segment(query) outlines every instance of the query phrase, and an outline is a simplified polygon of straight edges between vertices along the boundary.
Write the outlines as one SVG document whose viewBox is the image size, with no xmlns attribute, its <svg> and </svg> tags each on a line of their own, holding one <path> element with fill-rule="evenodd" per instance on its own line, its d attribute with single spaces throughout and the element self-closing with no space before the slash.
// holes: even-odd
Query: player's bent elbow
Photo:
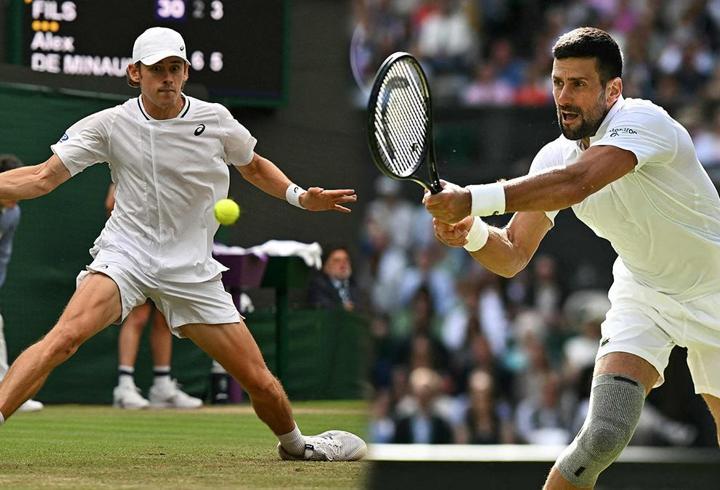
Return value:
<svg viewBox="0 0 720 490">
<path fill-rule="evenodd" d="M 511 279 L 524 269 L 525 264 L 518 262 L 514 262 L 512 263 L 507 263 L 500 266 L 486 267 L 489 271 L 497 275 L 507 279 Z"/>
</svg>

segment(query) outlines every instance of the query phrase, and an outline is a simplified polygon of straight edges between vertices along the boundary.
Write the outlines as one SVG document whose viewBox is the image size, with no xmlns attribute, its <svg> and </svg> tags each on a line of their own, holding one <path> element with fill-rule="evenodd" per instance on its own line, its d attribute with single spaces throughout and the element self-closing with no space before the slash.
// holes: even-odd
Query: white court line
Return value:
<svg viewBox="0 0 720 490">
<path fill-rule="evenodd" d="M 554 462 L 563 450 L 565 446 L 513 445 L 440 445 L 418 444 L 370 444 L 367 459 L 373 461 L 396 461 L 415 462 L 420 461 L 439 462 Z M 698 449 L 631 446 L 624 450 L 618 461 L 628 463 L 720 463 L 720 452 L 716 449 Z"/>
</svg>

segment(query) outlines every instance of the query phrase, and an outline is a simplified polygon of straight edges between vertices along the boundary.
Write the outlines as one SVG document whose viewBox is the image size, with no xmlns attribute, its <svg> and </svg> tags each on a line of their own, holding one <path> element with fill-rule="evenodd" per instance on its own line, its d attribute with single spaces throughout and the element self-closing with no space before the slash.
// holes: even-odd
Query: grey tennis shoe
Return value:
<svg viewBox="0 0 720 490">
<path fill-rule="evenodd" d="M 297 456 L 290 454 L 278 443 L 278 452 L 281 459 L 288 460 L 329 461 L 354 461 L 362 459 L 367 453 L 367 445 L 361 438 L 349 432 L 336 430 L 330 430 L 315 436 L 305 436 L 305 449 L 303 455 Z"/>
</svg>

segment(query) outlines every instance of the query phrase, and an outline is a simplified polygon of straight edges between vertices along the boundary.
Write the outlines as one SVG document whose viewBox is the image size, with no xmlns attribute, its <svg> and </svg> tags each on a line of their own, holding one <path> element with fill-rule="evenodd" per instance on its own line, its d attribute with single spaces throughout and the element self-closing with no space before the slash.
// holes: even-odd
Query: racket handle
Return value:
<svg viewBox="0 0 720 490">
<path fill-rule="evenodd" d="M 437 178 L 433 178 L 430 182 L 430 186 L 429 191 L 430 189 L 431 194 L 436 194 L 441 192 L 442 191 L 442 187 L 438 179 Z"/>
</svg>

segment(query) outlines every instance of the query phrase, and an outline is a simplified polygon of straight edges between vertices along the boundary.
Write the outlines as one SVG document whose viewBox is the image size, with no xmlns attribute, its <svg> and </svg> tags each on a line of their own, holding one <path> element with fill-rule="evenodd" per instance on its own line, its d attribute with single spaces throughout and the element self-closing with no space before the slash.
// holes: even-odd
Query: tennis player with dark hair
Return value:
<svg viewBox="0 0 720 490">
<path fill-rule="evenodd" d="M 273 163 L 254 152 L 256 140 L 224 107 L 186 96 L 182 92 L 189 68 L 184 40 L 177 32 L 166 28 L 150 28 L 136 39 L 127 75 L 140 87 L 141 95 L 115 107 L 89 116 L 70 127 L 57 144 L 52 146 L 53 155 L 45 162 L 0 174 L 0 199 L 28 199 L 44 195 L 96 162 L 108 162 L 117 187 L 115 208 L 91 251 L 93 262 L 78 276 L 77 289 L 56 324 L 44 338 L 26 350 L 14 362 L 0 386 L 0 421 L 9 416 L 41 387 L 51 370 L 71 356 L 83 342 L 112 323 L 120 323 L 133 308 L 152 299 L 175 335 L 189 338 L 223 366 L 249 393 L 255 412 L 279 438 L 278 450 L 282 459 L 307 460 L 354 460 L 365 456 L 366 444 L 358 437 L 345 431 L 329 431 L 317 436 L 303 436 L 295 423 L 287 396 L 278 380 L 268 371 L 257 345 L 219 279 L 224 268 L 211 257 L 213 237 L 218 227 L 213 215 L 214 202 L 227 196 L 230 164 L 247 180 L 266 193 L 308 210 L 351 212 L 345 205 L 356 200 L 354 190 L 303 189 L 291 182 Z"/>
<path fill-rule="evenodd" d="M 464 187 L 445 182 L 443 192 L 423 198 L 426 208 L 433 215 L 436 236 L 447 245 L 466 248 L 477 262 L 499 275 L 511 277 L 526 266 L 554 222 L 557 211 L 568 207 L 599 236 L 608 240 L 619 255 L 613 267 L 614 281 L 609 293 L 612 306 L 602 326 L 602 334 L 594 372 L 589 412 L 580 433 L 554 464 L 546 484 L 547 489 L 592 488 L 599 474 L 619 456 L 634 432 L 647 392 L 663 383 L 663 373 L 674 345 L 687 346 L 689 367 L 697 394 L 702 394 L 718 426 L 720 420 L 720 200 L 714 186 L 699 163 L 688 131 L 650 101 L 622 98 L 622 55 L 615 41 L 604 30 L 581 27 L 559 37 L 553 49 L 553 93 L 562 136 L 543 147 L 535 157 L 528 176 L 491 184 Z M 507 227 L 500 229 L 486 225 L 479 217 L 515 212 Z"/>
</svg>

